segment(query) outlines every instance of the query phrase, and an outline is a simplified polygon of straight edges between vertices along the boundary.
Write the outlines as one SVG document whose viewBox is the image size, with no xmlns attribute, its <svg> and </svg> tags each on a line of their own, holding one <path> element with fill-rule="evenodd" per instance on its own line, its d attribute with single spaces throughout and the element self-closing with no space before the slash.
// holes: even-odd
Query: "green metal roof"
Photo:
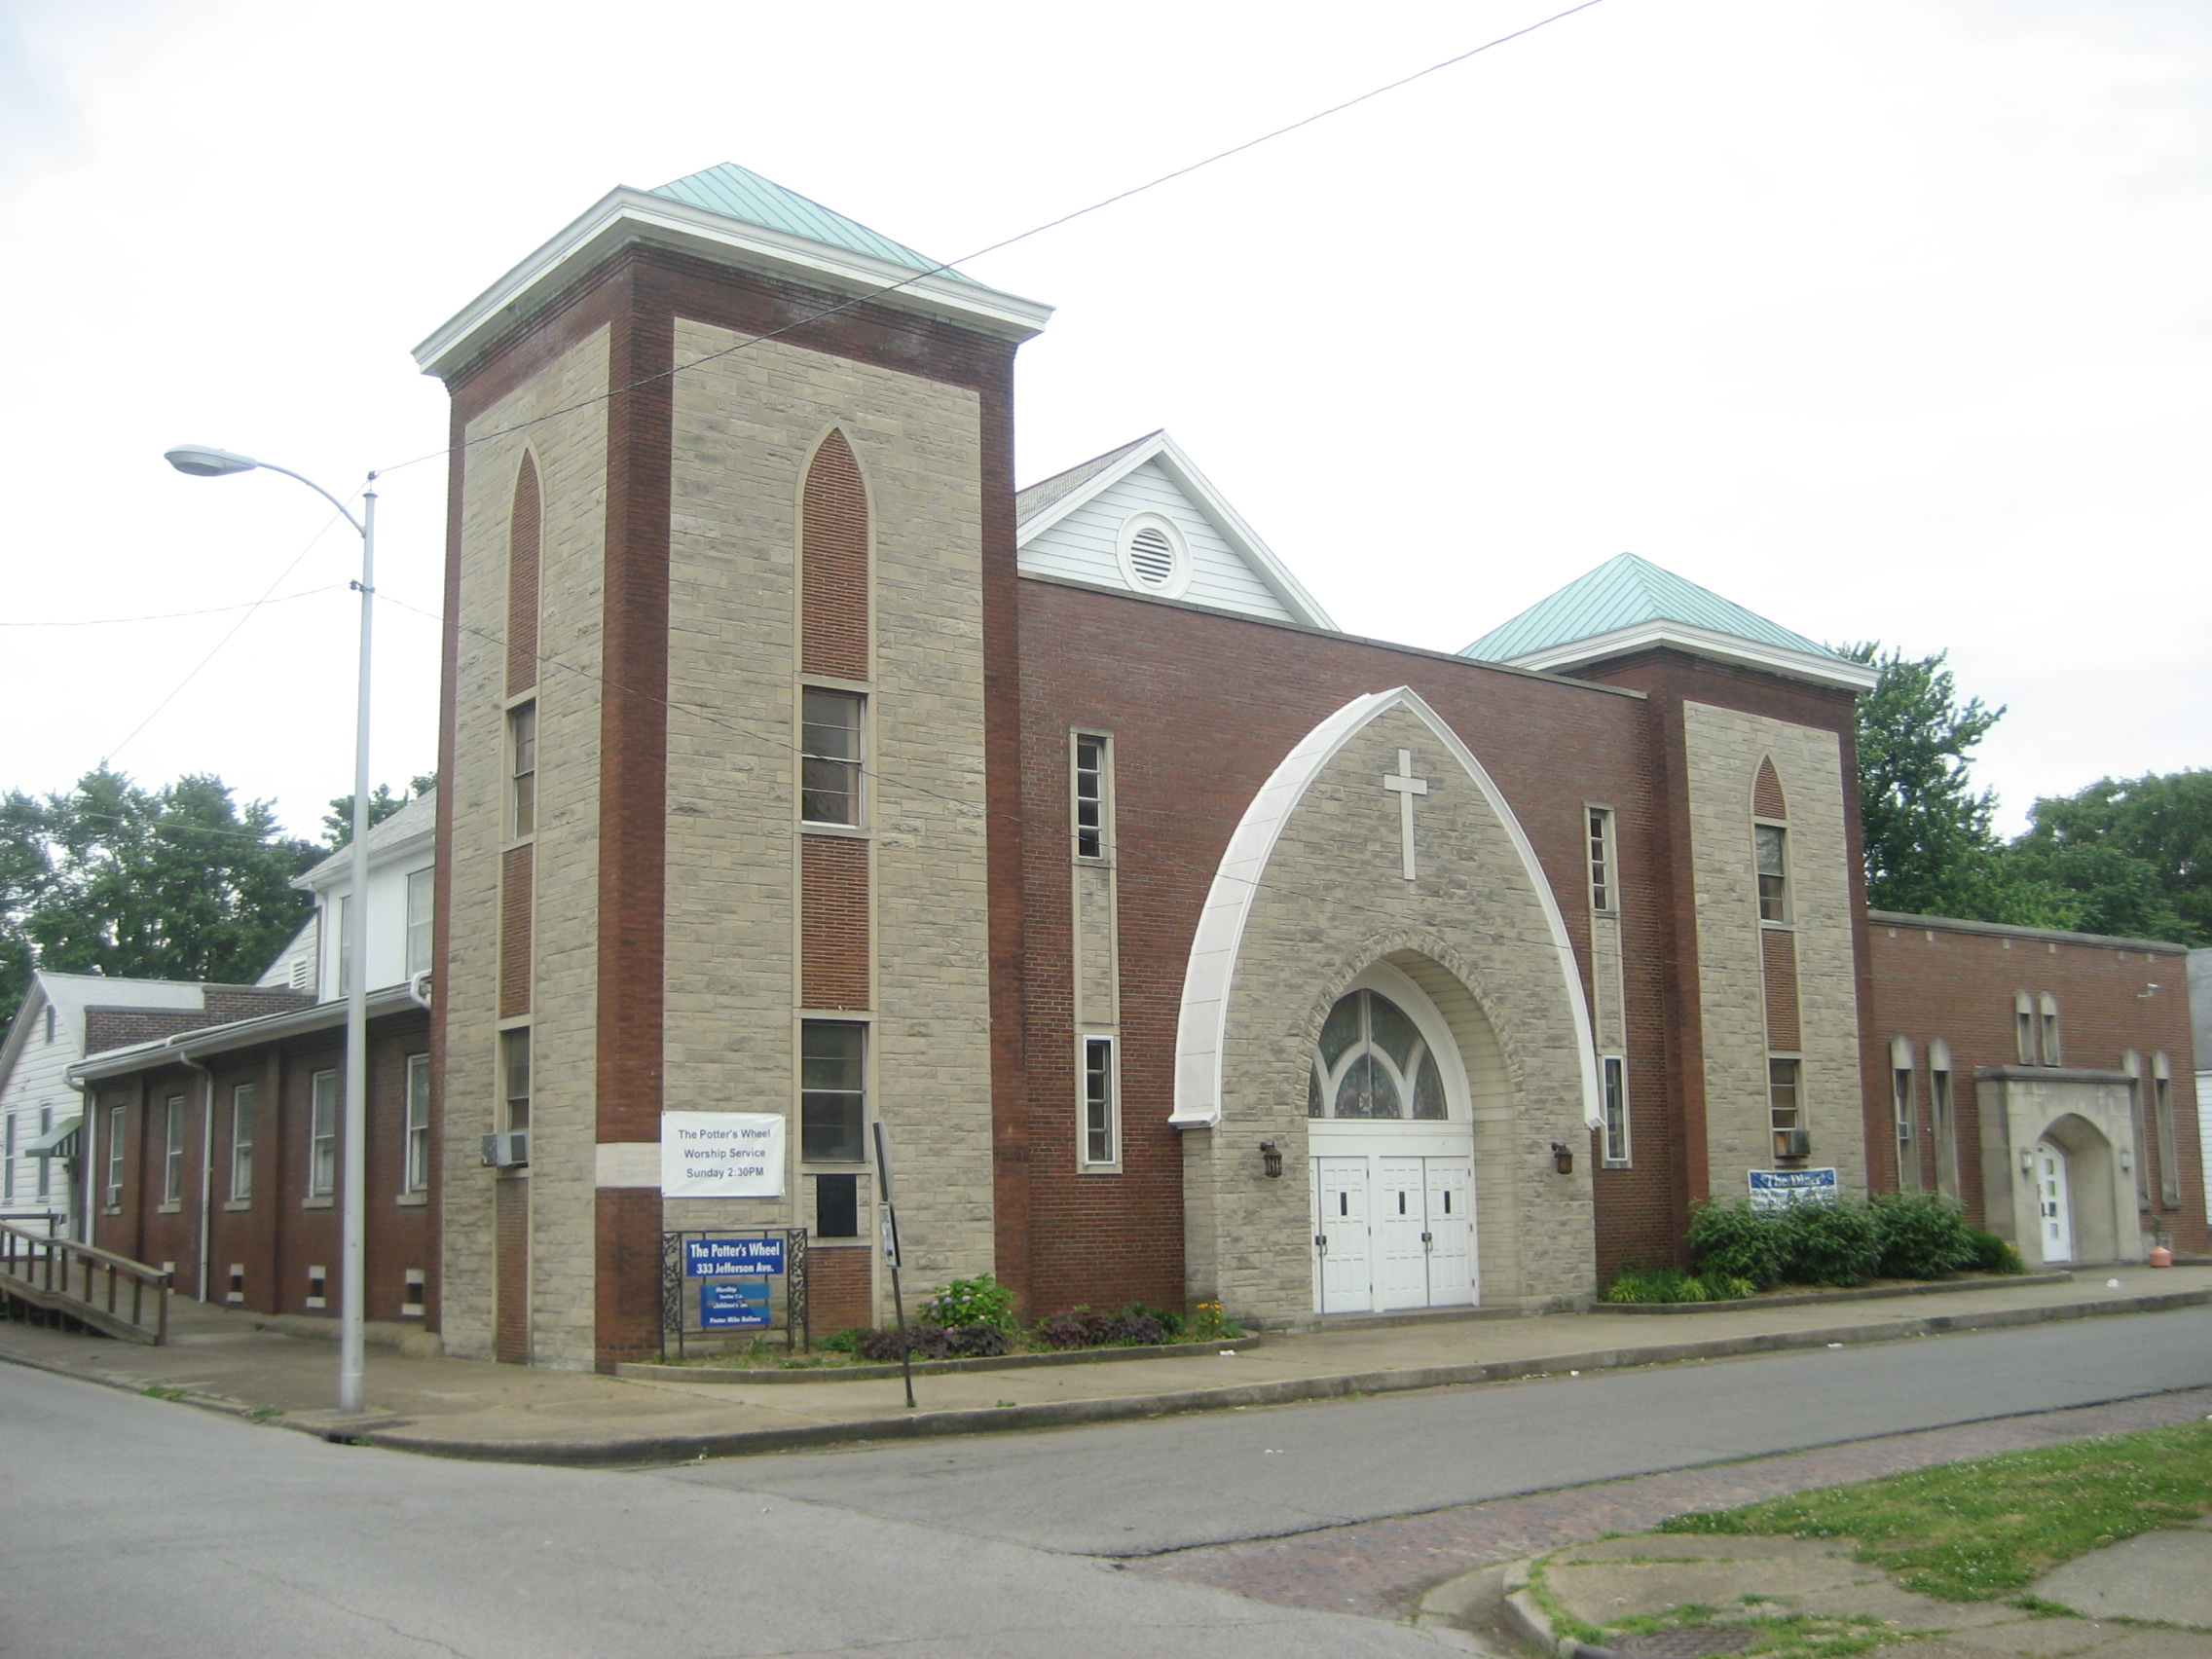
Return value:
<svg viewBox="0 0 2212 1659">
<path fill-rule="evenodd" d="M 1840 661 L 1839 653 L 1635 555 L 1624 553 L 1597 568 L 1464 647 L 1459 654 L 1482 660 L 1505 662 L 1655 621 L 1671 621 L 1769 645 Z"/>
<path fill-rule="evenodd" d="M 665 184 L 648 193 L 765 228 L 833 246 L 920 272 L 937 272 L 940 263 L 735 164 L 721 164 Z M 942 273 L 957 281 L 974 281 L 955 270 Z"/>
</svg>

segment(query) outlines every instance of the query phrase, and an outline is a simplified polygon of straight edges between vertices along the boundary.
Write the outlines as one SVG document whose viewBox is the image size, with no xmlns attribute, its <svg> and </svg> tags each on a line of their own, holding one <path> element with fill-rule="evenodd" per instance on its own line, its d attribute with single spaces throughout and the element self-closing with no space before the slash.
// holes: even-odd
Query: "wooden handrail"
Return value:
<svg viewBox="0 0 2212 1659">
<path fill-rule="evenodd" d="M 172 1270 L 157 1269 L 103 1249 L 65 1238 L 45 1236 L 0 1222 L 0 1273 L 25 1286 L 24 1295 L 115 1334 L 159 1345 L 166 1343 L 168 1301 L 174 1275 Z M 131 1282 L 130 1311 L 127 1319 L 118 1308 L 117 1282 L 119 1277 Z M 144 1296 L 149 1287 L 155 1292 L 155 1320 L 150 1330 L 145 1321 Z M 107 1275 L 104 1310 L 95 1294 L 94 1273 Z M 81 1269 L 81 1292 L 70 1285 L 72 1269 Z"/>
</svg>

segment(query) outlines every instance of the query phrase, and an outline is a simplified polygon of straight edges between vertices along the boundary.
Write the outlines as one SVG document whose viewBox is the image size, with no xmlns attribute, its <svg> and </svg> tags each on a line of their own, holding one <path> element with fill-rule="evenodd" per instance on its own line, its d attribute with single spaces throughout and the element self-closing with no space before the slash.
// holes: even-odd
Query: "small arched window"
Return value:
<svg viewBox="0 0 2212 1659">
<path fill-rule="evenodd" d="M 2040 998 L 2040 1014 L 2042 1033 L 2042 1061 L 2045 1066 L 2055 1067 L 2062 1063 L 2057 1004 L 2053 995 L 2046 991 Z"/>
<path fill-rule="evenodd" d="M 1450 1116 L 1441 1072 L 1416 1023 L 1398 1005 L 1375 991 L 1360 989 L 1339 1000 L 1324 1022 L 1309 1079 L 1308 1117 L 1346 1120 L 1443 1120 Z"/>
<path fill-rule="evenodd" d="M 2023 1066 L 2035 1065 L 2035 1014 L 2033 1002 L 2029 994 L 2023 990 L 2015 993 L 2014 1006 L 2017 1063 Z"/>
<path fill-rule="evenodd" d="M 1913 1047 L 1909 1039 L 1900 1035 L 1894 1038 L 1892 1045 L 1892 1086 L 1895 1126 L 1899 1158 L 1900 1185 L 1909 1189 L 1919 1186 L 1917 1159 L 1913 1157 L 1913 1132 L 1915 1117 L 1914 1088 L 1915 1060 Z"/>
<path fill-rule="evenodd" d="M 507 637 L 506 696 L 513 697 L 525 693 L 537 683 L 542 507 L 539 478 L 534 458 L 526 452 L 518 468 L 510 515 L 507 580 Z"/>
</svg>

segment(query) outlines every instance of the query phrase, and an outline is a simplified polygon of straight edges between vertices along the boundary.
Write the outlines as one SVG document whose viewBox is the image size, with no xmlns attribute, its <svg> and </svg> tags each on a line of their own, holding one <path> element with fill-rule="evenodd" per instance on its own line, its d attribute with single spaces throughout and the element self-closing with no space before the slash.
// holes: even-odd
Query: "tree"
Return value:
<svg viewBox="0 0 2212 1659">
<path fill-rule="evenodd" d="M 1999 844 L 1990 825 L 1997 805 L 1993 793 L 1971 789 L 1970 754 L 2006 712 L 1973 698 L 1960 705 L 1944 651 L 1916 660 L 1869 642 L 1843 647 L 1844 654 L 1878 671 L 1878 682 L 1858 704 L 1859 779 L 1868 900 L 1873 908 L 1967 917 L 1994 901 L 1992 861 Z"/>
<path fill-rule="evenodd" d="M 408 792 L 395 795 L 387 785 L 379 784 L 369 798 L 369 827 L 373 829 L 398 812 L 412 798 L 420 798 L 432 793 L 436 786 L 436 772 L 412 777 Z M 353 796 L 350 791 L 345 796 L 331 798 L 330 809 L 323 818 L 325 843 L 334 850 L 350 843 Z"/>
<path fill-rule="evenodd" d="M 2212 770 L 2192 769 L 2126 780 L 2104 778 L 2068 796 L 2039 798 L 2031 809 L 2031 827 L 2007 854 L 2086 900 L 2084 927 L 2097 931 L 2202 944 L 2212 942 Z"/>
<path fill-rule="evenodd" d="M 14 1013 L 34 967 L 114 976 L 236 982 L 254 981 L 300 924 L 312 902 L 290 884 L 322 855 L 312 843 L 282 836 L 270 802 L 234 803 L 231 790 L 213 775 L 190 775 L 151 792 L 104 766 L 85 775 L 73 791 L 38 798 L 18 791 L 0 798 L 0 1006 Z"/>
</svg>

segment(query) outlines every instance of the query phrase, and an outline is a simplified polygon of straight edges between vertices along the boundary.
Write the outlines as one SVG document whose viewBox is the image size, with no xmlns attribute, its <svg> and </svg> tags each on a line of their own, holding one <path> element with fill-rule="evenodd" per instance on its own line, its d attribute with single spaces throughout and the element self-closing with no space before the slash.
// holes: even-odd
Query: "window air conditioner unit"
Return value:
<svg viewBox="0 0 2212 1659">
<path fill-rule="evenodd" d="M 529 1162 L 528 1130 L 516 1130 L 483 1135 L 481 1142 L 481 1162 L 485 1167 L 511 1168 L 527 1166 Z"/>
<path fill-rule="evenodd" d="M 1801 1160 L 1810 1156 L 1810 1131 L 1802 1129 L 1774 1130 L 1774 1156 L 1779 1160 Z"/>
</svg>

